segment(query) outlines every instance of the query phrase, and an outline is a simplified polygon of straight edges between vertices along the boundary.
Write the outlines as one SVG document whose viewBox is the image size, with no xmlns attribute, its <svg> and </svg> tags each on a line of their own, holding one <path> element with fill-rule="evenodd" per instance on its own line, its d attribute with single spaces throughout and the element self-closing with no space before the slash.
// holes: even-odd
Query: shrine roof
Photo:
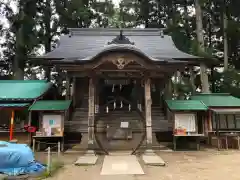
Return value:
<svg viewBox="0 0 240 180">
<path fill-rule="evenodd" d="M 0 101 L 9 101 L 13 102 L 14 101 L 31 101 L 36 99 L 40 97 L 49 90 L 49 89 L 52 85 L 53 84 L 44 80 L 1 80 L 0 83 Z"/>
<path fill-rule="evenodd" d="M 196 100 L 166 100 L 166 102 L 170 110 L 177 111 L 205 111 L 209 108 L 207 106 L 200 101 Z"/>
<path fill-rule="evenodd" d="M 211 107 L 240 107 L 240 99 L 230 95 L 231 94 L 225 93 L 203 93 L 201 94 L 197 94 L 191 97 L 192 100 L 199 100 L 203 102 L 206 106 Z"/>
<path fill-rule="evenodd" d="M 37 101 L 29 107 L 29 110 L 32 111 L 63 111 L 69 109 L 70 103 L 71 105 L 71 100 L 41 100 Z"/>
<path fill-rule="evenodd" d="M 32 59 L 40 59 L 72 61 L 73 59 L 81 61 L 91 60 L 99 54 L 108 51 L 118 51 L 123 50 L 134 51 L 143 55 L 154 61 L 187 61 L 204 60 L 204 58 L 199 57 L 188 54 L 179 50 L 175 45 L 171 37 L 172 36 L 164 35 L 161 29 L 123 29 L 95 28 L 79 28 L 75 29 L 70 29 L 70 34 L 61 36 L 57 47 L 52 51 L 42 56 L 35 57 Z"/>
</svg>

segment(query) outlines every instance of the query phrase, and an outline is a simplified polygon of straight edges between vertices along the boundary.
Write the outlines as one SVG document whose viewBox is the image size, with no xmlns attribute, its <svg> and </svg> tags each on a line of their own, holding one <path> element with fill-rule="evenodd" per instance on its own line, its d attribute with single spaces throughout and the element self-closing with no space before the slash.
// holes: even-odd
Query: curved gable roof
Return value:
<svg viewBox="0 0 240 180">
<path fill-rule="evenodd" d="M 112 41 L 118 37 L 120 33 L 120 29 L 97 29 L 84 28 L 80 29 L 70 29 L 70 35 L 65 35 L 60 38 L 59 45 L 56 49 L 38 58 L 49 59 L 71 59 L 75 58 L 79 60 L 91 60 L 92 58 L 105 51 L 109 51 L 109 49 L 131 49 L 135 51 L 140 52 L 145 55 L 150 59 L 154 61 L 161 61 L 170 59 L 187 61 L 201 59 L 201 58 L 183 52 L 177 49 L 171 37 L 172 36 L 162 35 L 162 34 L 160 29 L 123 29 L 123 36 L 130 42 L 123 43 L 111 44 L 111 40 Z"/>
</svg>

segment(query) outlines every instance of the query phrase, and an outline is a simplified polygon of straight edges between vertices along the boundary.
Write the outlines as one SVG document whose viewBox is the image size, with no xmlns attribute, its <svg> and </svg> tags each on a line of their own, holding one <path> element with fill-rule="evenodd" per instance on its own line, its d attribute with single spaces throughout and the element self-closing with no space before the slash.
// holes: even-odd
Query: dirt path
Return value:
<svg viewBox="0 0 240 180">
<path fill-rule="evenodd" d="M 233 180 L 240 180 L 239 166 L 240 167 L 240 151 L 225 152 L 207 151 L 201 151 L 199 152 L 175 152 L 169 153 L 159 152 L 162 158 L 166 161 L 167 165 L 166 167 L 156 167 L 146 166 L 142 165 L 145 175 L 128 175 L 106 176 L 101 176 L 100 173 L 103 160 L 103 157 L 100 157 L 97 165 L 93 166 L 85 167 L 79 167 L 69 164 L 64 167 L 56 176 L 48 179 L 51 180 L 76 180 L 80 179 L 91 180 L 150 180 L 220 180 L 224 179 Z"/>
</svg>

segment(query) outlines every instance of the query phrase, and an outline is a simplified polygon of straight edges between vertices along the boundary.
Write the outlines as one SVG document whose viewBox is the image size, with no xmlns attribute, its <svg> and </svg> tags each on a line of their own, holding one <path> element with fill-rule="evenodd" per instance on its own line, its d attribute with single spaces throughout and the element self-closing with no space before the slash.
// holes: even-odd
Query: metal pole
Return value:
<svg viewBox="0 0 240 180">
<path fill-rule="evenodd" d="M 51 167 L 51 154 L 50 147 L 48 147 L 48 151 L 47 160 L 47 172 L 50 173 Z"/>
<path fill-rule="evenodd" d="M 61 145 L 59 140 L 58 142 L 58 158 L 60 155 L 61 149 Z"/>
<path fill-rule="evenodd" d="M 14 119 L 14 114 L 15 116 L 14 110 L 12 110 L 11 117 L 10 130 L 10 142 L 13 138 L 13 133 Z"/>
</svg>

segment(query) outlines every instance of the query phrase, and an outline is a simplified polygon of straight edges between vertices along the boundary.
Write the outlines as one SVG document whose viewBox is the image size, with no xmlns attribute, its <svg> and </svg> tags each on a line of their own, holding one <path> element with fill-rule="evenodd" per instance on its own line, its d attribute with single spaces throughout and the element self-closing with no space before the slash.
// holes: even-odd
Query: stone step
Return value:
<svg viewBox="0 0 240 180">
<path fill-rule="evenodd" d="M 88 125 L 88 121 L 75 121 L 71 123 L 64 123 L 65 125 L 66 126 L 79 125 L 77 126 Z"/>
<path fill-rule="evenodd" d="M 128 119 L 134 118 L 137 119 L 135 118 L 140 119 L 142 118 L 139 116 L 128 116 L 121 115 L 117 116 L 100 116 L 101 119 L 119 119 L 117 118 Z"/>
<path fill-rule="evenodd" d="M 129 116 L 130 115 L 140 115 L 136 112 L 132 112 L 126 111 L 119 112 L 118 110 L 118 112 L 114 111 L 115 112 L 108 112 L 110 113 L 103 112 L 102 111 L 101 116 L 105 116 L 114 115 L 118 116 L 119 115 Z"/>
<path fill-rule="evenodd" d="M 77 110 L 75 109 L 73 113 L 88 113 L 88 109 Z"/>
<path fill-rule="evenodd" d="M 152 116 L 152 119 L 156 119 L 156 120 L 160 119 L 161 120 L 165 120 L 167 118 L 164 116 Z"/>
<path fill-rule="evenodd" d="M 153 113 L 154 112 L 150 113 L 153 115 L 151 116 L 165 116 L 164 113 Z"/>
<path fill-rule="evenodd" d="M 139 116 L 122 116 L 118 115 L 120 116 L 100 116 L 100 119 L 141 119 L 141 117 Z"/>
<path fill-rule="evenodd" d="M 88 114 L 82 114 L 80 115 L 79 113 L 78 115 L 74 115 L 71 117 L 76 118 L 80 118 L 78 119 L 84 118 L 88 118 Z"/>
<path fill-rule="evenodd" d="M 107 125 L 111 128 L 120 128 L 120 124 L 98 124 L 95 126 L 98 128 L 107 128 Z M 132 124 L 130 125 L 131 129 L 138 128 L 136 129 L 141 128 L 142 128 L 144 127 L 138 124 Z"/>
<path fill-rule="evenodd" d="M 113 123 L 119 123 L 124 121 L 131 122 L 131 121 L 134 122 L 142 122 L 141 119 L 137 118 L 139 119 L 135 118 L 134 119 L 132 118 L 128 119 L 124 118 L 120 118 L 114 119 L 115 118 L 103 119 L 102 118 L 98 120 L 98 122 L 102 122 Z"/>
<path fill-rule="evenodd" d="M 81 111 L 72 112 L 74 113 L 72 114 L 77 116 L 80 115 L 88 115 L 88 111 L 85 112 Z"/>
</svg>

